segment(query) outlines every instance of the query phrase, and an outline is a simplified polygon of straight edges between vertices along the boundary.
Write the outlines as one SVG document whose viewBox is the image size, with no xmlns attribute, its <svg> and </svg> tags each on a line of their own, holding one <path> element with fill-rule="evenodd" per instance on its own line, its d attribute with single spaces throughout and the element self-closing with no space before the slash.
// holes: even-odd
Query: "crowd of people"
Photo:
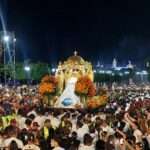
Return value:
<svg viewBox="0 0 150 150">
<path fill-rule="evenodd" d="M 42 101 L 42 97 L 38 94 L 37 90 L 37 86 L 30 86 L 6 87 L 0 86 L 0 149 L 7 150 L 77 150 L 150 150 L 150 103 L 148 102 L 150 99 L 150 94 L 149 90 L 141 90 L 131 89 L 125 90 L 121 89 L 109 91 L 109 99 L 108 103 L 104 107 L 97 110 L 98 111 L 83 109 L 78 110 L 76 109 L 68 109 L 50 108 L 43 105 Z M 140 104 L 141 108 L 137 106 L 133 107 L 134 102 L 138 102 L 142 103 L 146 100 L 147 101 L 146 105 L 141 105 Z"/>
</svg>

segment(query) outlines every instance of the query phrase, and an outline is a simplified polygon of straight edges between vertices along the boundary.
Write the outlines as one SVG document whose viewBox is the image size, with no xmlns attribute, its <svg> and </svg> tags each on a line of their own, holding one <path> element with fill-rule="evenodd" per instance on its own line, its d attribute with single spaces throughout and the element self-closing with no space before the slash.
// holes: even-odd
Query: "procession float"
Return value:
<svg viewBox="0 0 150 150">
<path fill-rule="evenodd" d="M 39 92 L 46 100 L 46 102 L 44 102 L 52 107 L 59 108 L 87 108 L 94 109 L 100 107 L 100 106 L 105 104 L 107 100 L 107 94 L 101 95 L 97 94 L 97 91 L 94 82 L 94 75 L 91 63 L 85 60 L 80 56 L 78 55 L 77 51 L 75 51 L 73 56 L 70 56 L 67 60 L 63 62 L 59 62 L 55 75 L 48 75 L 44 77 L 43 78 L 39 87 Z"/>
</svg>

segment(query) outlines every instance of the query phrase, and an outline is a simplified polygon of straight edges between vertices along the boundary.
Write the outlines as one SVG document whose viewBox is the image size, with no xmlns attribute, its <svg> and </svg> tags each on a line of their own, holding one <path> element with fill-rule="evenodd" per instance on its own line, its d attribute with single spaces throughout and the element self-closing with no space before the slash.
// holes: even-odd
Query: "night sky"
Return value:
<svg viewBox="0 0 150 150">
<path fill-rule="evenodd" d="M 150 56 L 150 1 L 145 2 L 140 0 L 110 0 L 112 1 L 104 0 L 0 0 L 7 29 L 15 32 L 17 40 L 17 60 L 29 59 L 36 61 L 43 61 L 53 63 L 63 60 L 72 54 L 75 48 L 77 48 L 80 55 L 87 59 L 91 60 L 94 63 L 99 60 L 105 63 L 111 63 L 113 58 L 116 57 L 122 64 L 127 62 L 129 59 L 136 63 L 142 62 Z"/>
</svg>

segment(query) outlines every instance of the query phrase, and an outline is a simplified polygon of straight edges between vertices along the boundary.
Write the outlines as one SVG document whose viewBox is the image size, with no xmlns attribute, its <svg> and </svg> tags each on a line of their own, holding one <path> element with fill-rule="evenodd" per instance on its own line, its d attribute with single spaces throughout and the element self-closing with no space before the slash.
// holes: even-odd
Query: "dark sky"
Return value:
<svg viewBox="0 0 150 150">
<path fill-rule="evenodd" d="M 15 31 L 17 40 L 17 58 L 29 58 L 36 61 L 56 62 L 65 58 L 66 58 L 72 54 L 75 48 L 77 48 L 80 55 L 87 59 L 91 60 L 95 63 L 98 59 L 106 63 L 111 63 L 113 57 L 116 57 L 123 63 L 130 59 L 136 63 L 143 62 L 150 54 L 150 1 L 145 2 L 140 0 L 110 0 L 112 1 L 104 0 L 0 0 L 3 10 L 8 30 Z"/>
</svg>

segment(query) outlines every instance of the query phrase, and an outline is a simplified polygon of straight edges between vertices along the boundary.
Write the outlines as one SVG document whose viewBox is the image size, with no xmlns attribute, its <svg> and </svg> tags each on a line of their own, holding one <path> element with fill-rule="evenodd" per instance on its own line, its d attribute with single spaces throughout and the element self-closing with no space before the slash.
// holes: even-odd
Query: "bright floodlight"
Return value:
<svg viewBox="0 0 150 150">
<path fill-rule="evenodd" d="M 92 71 L 95 73 L 96 73 L 96 70 Z"/>
<path fill-rule="evenodd" d="M 106 73 L 108 74 L 112 74 L 112 71 L 111 70 L 107 70 Z"/>
<path fill-rule="evenodd" d="M 136 72 L 136 75 L 140 75 L 142 73 L 140 72 Z"/>
<path fill-rule="evenodd" d="M 125 71 L 125 73 L 126 75 L 130 73 L 129 71 Z"/>
<path fill-rule="evenodd" d="M 142 73 L 143 75 L 147 75 L 149 73 L 145 70 L 143 70 Z"/>
<path fill-rule="evenodd" d="M 29 66 L 25 66 L 24 69 L 25 71 L 29 72 L 30 71 L 30 67 Z"/>
<path fill-rule="evenodd" d="M 54 68 L 52 68 L 52 72 L 55 72 L 57 70 Z"/>
<path fill-rule="evenodd" d="M 16 38 L 14 38 L 13 41 L 16 42 Z"/>
<path fill-rule="evenodd" d="M 100 73 L 104 74 L 106 72 L 103 70 L 99 70 L 99 74 Z"/>
<path fill-rule="evenodd" d="M 7 35 L 6 34 L 3 38 L 4 42 L 8 42 L 10 37 Z"/>
</svg>

